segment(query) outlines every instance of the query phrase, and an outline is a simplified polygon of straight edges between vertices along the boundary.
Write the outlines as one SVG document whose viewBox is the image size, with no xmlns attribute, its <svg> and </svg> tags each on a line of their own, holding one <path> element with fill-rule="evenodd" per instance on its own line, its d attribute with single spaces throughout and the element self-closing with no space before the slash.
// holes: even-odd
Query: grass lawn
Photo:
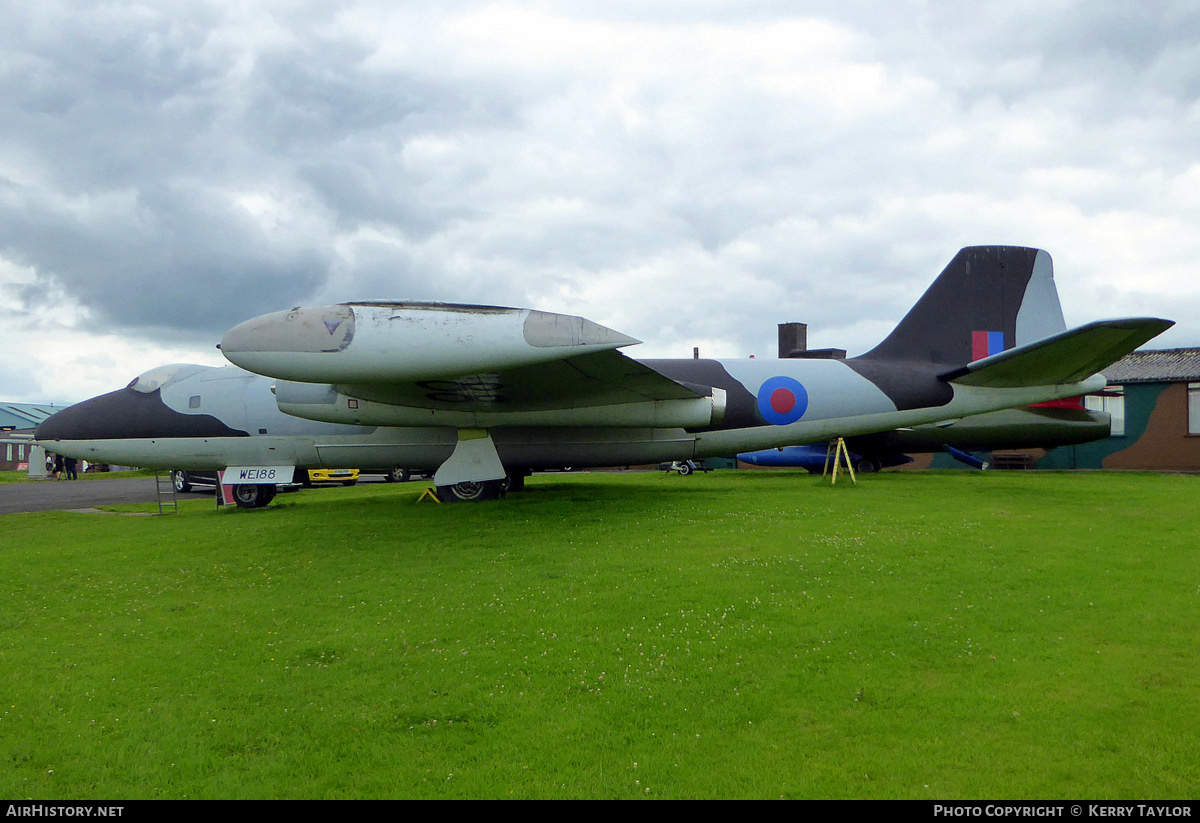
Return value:
<svg viewBox="0 0 1200 823">
<path fill-rule="evenodd" d="M 679 797 L 1060 798 L 1195 798 L 1200 783 L 1200 580 L 1197 476 L 1111 473 L 893 472 L 831 487 L 801 472 L 724 472 L 682 478 L 660 474 L 550 474 L 531 477 L 526 491 L 495 504 L 414 504 L 424 484 L 371 485 L 283 494 L 268 509 L 215 511 L 211 501 L 187 501 L 170 517 L 51 513 L 0 516 L 0 663 L 6 675 L 0 705 L 0 796 L 12 798 Z"/>
</svg>

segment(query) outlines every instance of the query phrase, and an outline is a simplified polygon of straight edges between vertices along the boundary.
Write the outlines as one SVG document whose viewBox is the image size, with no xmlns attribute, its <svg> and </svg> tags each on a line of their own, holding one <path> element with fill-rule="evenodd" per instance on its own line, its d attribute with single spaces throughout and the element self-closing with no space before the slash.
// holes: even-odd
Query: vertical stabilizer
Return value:
<svg viewBox="0 0 1200 823">
<path fill-rule="evenodd" d="M 1053 277 L 1053 265 L 1049 254 L 1039 249 L 1005 246 L 979 246 L 962 249 L 888 337 L 874 349 L 857 359 L 866 360 L 962 365 L 1065 331 L 1065 324 Z"/>
</svg>

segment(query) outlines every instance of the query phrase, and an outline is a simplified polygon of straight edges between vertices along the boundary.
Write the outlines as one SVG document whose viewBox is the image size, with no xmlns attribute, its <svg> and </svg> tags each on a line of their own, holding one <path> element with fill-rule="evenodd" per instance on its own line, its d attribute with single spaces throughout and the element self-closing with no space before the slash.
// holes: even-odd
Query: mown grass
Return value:
<svg viewBox="0 0 1200 823">
<path fill-rule="evenodd" d="M 280 497 L 268 510 L 216 512 L 210 501 L 187 502 L 166 518 L 52 513 L 0 516 L 0 661 L 7 676 L 0 713 L 0 795 L 39 798 L 229 797 L 589 797 L 1188 798 L 1200 784 L 1200 572 L 1195 511 L 1200 478 L 1149 474 L 887 473 L 831 488 L 800 472 L 726 472 L 700 476 L 588 474 L 535 476 L 524 493 L 487 505 L 414 505 L 420 484 L 314 490 Z"/>
</svg>

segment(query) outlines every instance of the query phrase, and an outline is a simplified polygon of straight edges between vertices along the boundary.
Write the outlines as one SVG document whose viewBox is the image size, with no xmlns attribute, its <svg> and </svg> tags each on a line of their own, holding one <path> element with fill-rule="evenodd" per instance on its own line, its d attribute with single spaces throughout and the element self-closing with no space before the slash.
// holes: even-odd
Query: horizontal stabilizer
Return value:
<svg viewBox="0 0 1200 823">
<path fill-rule="evenodd" d="M 1007 388 L 1079 382 L 1097 373 L 1173 325 L 1173 321 L 1154 318 L 1130 318 L 1095 322 L 975 361 L 963 367 L 942 373 L 940 379 L 957 384 L 993 388 Z"/>
</svg>

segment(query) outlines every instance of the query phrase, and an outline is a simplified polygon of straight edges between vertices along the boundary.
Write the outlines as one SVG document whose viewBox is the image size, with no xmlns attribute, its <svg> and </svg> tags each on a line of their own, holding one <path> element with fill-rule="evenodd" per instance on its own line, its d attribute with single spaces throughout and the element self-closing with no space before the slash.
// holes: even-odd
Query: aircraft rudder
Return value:
<svg viewBox="0 0 1200 823">
<path fill-rule="evenodd" d="M 887 338 L 861 359 L 919 362 L 962 365 L 1065 330 L 1065 325 L 1053 277 L 1053 264 L 1049 254 L 1036 248 L 1009 246 L 975 246 L 961 249 Z"/>
</svg>

